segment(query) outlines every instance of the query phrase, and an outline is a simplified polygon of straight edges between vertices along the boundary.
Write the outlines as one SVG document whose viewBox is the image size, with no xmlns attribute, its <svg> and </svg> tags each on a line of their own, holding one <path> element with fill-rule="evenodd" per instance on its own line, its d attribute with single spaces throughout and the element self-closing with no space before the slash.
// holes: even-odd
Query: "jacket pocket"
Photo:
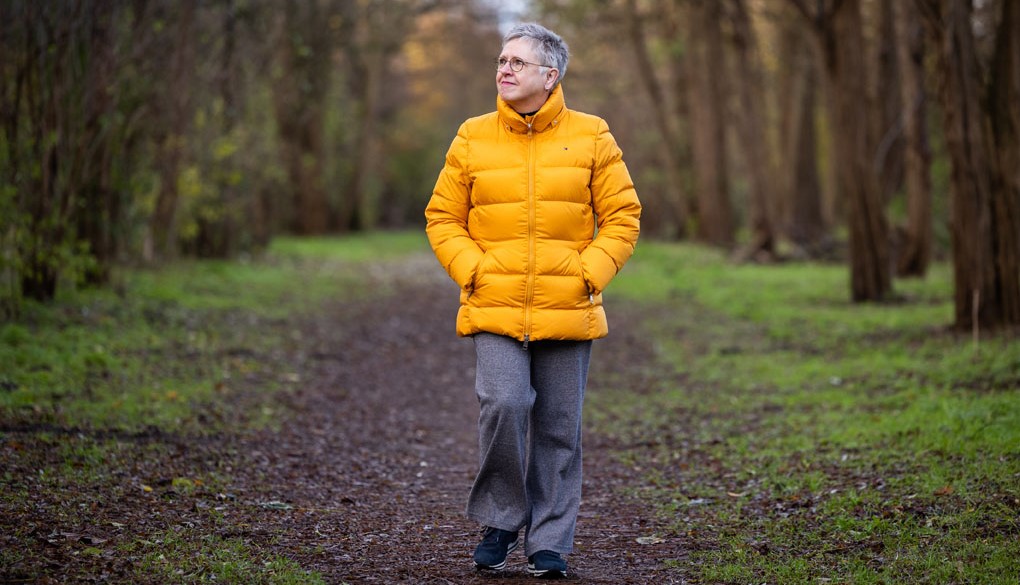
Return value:
<svg viewBox="0 0 1020 585">
<path fill-rule="evenodd" d="M 576 272 L 578 276 L 582 281 L 587 294 L 591 297 L 596 292 L 587 278 L 584 269 L 580 251 L 575 251 L 576 261 Z"/>
<path fill-rule="evenodd" d="M 484 285 L 485 276 L 490 272 L 489 266 L 492 260 L 491 251 L 486 250 L 479 260 L 473 271 L 470 287 L 462 298 L 464 302 L 472 301 L 480 287 Z"/>
<path fill-rule="evenodd" d="M 468 297 L 477 289 L 484 265 L 489 255 L 489 251 L 485 251 L 479 259 L 472 272 L 468 290 Z"/>
</svg>

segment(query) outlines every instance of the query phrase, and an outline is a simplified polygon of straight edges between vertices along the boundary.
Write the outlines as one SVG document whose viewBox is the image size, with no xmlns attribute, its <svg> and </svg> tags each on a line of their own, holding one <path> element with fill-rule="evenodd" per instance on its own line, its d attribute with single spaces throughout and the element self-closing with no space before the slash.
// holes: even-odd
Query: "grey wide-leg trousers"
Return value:
<svg viewBox="0 0 1020 585">
<path fill-rule="evenodd" d="M 581 414 L 592 341 L 532 341 L 525 350 L 514 338 L 480 332 L 474 336 L 477 358 L 476 391 L 480 404 L 479 429 L 480 467 L 470 494 L 467 509 L 468 516 L 483 525 L 513 531 L 525 526 L 525 553 L 529 556 L 541 550 L 549 550 L 564 554 L 571 553 L 581 494 L 582 475 Z"/>
</svg>

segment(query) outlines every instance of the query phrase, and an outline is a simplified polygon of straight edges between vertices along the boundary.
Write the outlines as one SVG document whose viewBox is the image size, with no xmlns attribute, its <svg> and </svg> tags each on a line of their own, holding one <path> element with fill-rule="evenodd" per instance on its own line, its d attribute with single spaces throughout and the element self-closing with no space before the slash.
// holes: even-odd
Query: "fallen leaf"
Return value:
<svg viewBox="0 0 1020 585">
<path fill-rule="evenodd" d="M 945 496 L 950 495 L 954 492 L 954 488 L 950 485 L 947 485 L 935 490 L 934 495 L 939 496 Z"/>
<path fill-rule="evenodd" d="M 637 537 L 636 542 L 643 545 L 660 544 L 665 542 L 664 538 L 657 536 L 646 536 L 642 537 Z"/>
</svg>

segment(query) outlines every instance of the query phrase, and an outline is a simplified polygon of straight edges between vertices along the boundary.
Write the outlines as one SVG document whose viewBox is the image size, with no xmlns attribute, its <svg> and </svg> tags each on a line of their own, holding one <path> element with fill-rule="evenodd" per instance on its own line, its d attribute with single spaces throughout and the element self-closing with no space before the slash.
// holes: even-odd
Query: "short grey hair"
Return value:
<svg viewBox="0 0 1020 585">
<path fill-rule="evenodd" d="M 503 39 L 503 45 L 514 39 L 525 38 L 532 41 L 538 59 L 542 64 L 556 68 L 559 72 L 556 85 L 562 80 L 565 75 L 569 59 L 569 50 L 567 44 L 560 36 L 548 29 L 536 23 L 523 23 L 515 26 L 507 32 Z"/>
</svg>

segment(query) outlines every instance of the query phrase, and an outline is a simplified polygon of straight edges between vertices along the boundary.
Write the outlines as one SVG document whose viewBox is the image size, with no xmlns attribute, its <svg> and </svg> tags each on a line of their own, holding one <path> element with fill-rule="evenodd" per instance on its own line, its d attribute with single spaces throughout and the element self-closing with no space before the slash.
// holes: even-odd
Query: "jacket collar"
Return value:
<svg viewBox="0 0 1020 585">
<path fill-rule="evenodd" d="M 515 133 L 525 134 L 531 129 L 537 132 L 543 132 L 555 127 L 559 124 L 566 109 L 563 95 L 562 86 L 558 84 L 541 108 L 534 115 L 523 118 L 507 103 L 501 97 L 497 96 L 497 110 L 501 121 L 508 130 Z"/>
</svg>

